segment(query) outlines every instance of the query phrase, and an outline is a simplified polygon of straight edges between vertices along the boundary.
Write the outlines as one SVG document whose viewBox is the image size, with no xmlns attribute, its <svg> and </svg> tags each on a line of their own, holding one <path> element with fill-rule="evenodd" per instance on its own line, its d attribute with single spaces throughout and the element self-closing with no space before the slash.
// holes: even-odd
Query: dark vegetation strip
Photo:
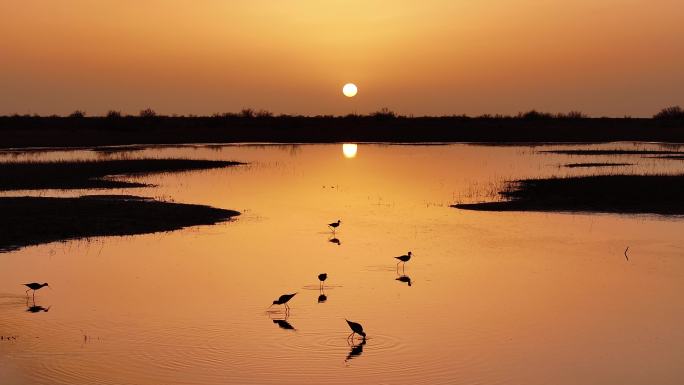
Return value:
<svg viewBox="0 0 684 385">
<path fill-rule="evenodd" d="M 488 211 L 529 211 L 631 213 L 647 213 L 669 215 L 684 215 L 684 175 L 607 175 L 561 178 L 537 179 L 526 179 L 509 183 L 508 188 L 499 194 L 507 201 L 464 204 L 459 204 L 451 206 L 462 209 Z"/>
<path fill-rule="evenodd" d="M 630 166 L 634 164 L 628 163 L 611 163 L 607 162 L 605 163 L 575 163 L 565 164 L 564 167 L 569 168 L 592 168 L 607 167 Z"/>
<path fill-rule="evenodd" d="M 618 149 L 612 150 L 591 150 L 573 149 L 571 150 L 549 150 L 539 151 L 542 153 L 548 153 L 566 155 L 606 155 L 610 156 L 619 155 L 665 155 L 669 156 L 684 155 L 684 152 L 679 151 L 659 150 L 622 150 Z"/>
<path fill-rule="evenodd" d="M 658 156 L 650 157 L 651 158 L 656 159 L 660 159 L 679 160 L 684 160 L 684 155 L 670 155 L 668 156 Z"/>
<path fill-rule="evenodd" d="M 115 113 L 108 117 L 86 117 L 81 113 L 69 117 L 13 116 L 0 117 L 0 148 L 43 147 L 77 147 L 138 144 L 219 143 L 258 142 L 301 143 L 358 142 L 489 142 L 493 143 L 512 142 L 583 142 L 640 141 L 684 142 L 684 118 L 674 114 L 671 118 L 587 118 L 580 114 L 554 115 L 531 111 L 517 116 L 492 116 L 470 117 L 466 116 L 416 117 L 399 116 L 387 110 L 368 115 L 328 116 L 274 116 L 270 113 L 248 112 L 210 116 L 189 116 L 173 117 L 156 115 L 152 110 L 136 116 L 124 116 Z"/>
<path fill-rule="evenodd" d="M 170 231 L 190 226 L 214 224 L 229 220 L 240 212 L 199 205 L 172 203 L 131 196 L 84 196 L 76 198 L 28 197 L 0 197 L 0 252 L 6 252 L 30 245 L 73 239 L 110 235 L 119 236 Z"/>
<path fill-rule="evenodd" d="M 114 175 L 143 175 L 147 174 L 198 170 L 224 167 L 237 165 L 242 163 L 229 161 L 178 159 L 132 159 L 126 160 L 59 161 L 35 162 L 14 162 L 0 163 L 0 190 L 47 189 L 108 188 L 142 187 L 146 184 L 134 182 L 106 179 L 104 177 Z"/>
</svg>

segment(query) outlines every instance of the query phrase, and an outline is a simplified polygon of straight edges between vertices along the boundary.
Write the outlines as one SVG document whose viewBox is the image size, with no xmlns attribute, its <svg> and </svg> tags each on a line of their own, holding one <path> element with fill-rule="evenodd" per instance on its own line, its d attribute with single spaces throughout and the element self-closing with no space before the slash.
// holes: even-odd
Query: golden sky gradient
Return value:
<svg viewBox="0 0 684 385">
<path fill-rule="evenodd" d="M 115 108 L 132 114 L 147 106 L 166 114 L 210 114 L 249 107 L 283 113 L 320 114 L 364 113 L 386 107 L 405 114 L 452 114 L 513 113 L 534 108 L 554 112 L 577 110 L 596 116 L 649 116 L 665 105 L 684 104 L 684 29 L 682 0 L 431 0 L 421 1 L 325 0 L 222 0 L 187 1 L 183 0 L 67 0 L 0 1 L 0 114 L 15 113 L 65 114 L 79 108 L 94 116 Z M 342 96 L 341 86 L 349 81 L 358 84 L 359 94 L 351 100 Z"/>
</svg>

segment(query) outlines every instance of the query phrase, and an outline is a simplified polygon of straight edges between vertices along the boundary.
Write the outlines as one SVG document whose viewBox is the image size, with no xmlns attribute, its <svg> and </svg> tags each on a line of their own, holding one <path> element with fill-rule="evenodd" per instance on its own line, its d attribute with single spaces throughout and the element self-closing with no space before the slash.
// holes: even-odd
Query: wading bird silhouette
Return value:
<svg viewBox="0 0 684 385">
<path fill-rule="evenodd" d="M 28 297 L 28 292 L 31 290 L 33 290 L 33 296 L 35 299 L 35 292 L 45 286 L 49 287 L 48 283 L 43 283 L 43 284 L 32 282 L 34 283 L 28 283 L 23 285 L 27 287 L 30 288 L 26 290 L 26 294 Z"/>
<path fill-rule="evenodd" d="M 397 271 L 398 269 L 399 263 L 403 263 L 402 268 L 406 267 L 405 266 L 405 263 L 409 261 L 413 255 L 411 251 L 409 251 L 406 255 L 402 255 L 394 258 L 399 260 L 399 262 L 397 262 Z"/>
<path fill-rule="evenodd" d="M 289 301 L 298 293 L 294 292 L 296 293 L 289 294 L 285 294 L 281 295 L 278 299 L 273 301 L 272 305 L 268 306 L 270 307 L 274 305 L 284 305 L 287 312 L 290 309 L 288 304 L 286 303 Z"/>
<path fill-rule="evenodd" d="M 366 334 L 363 330 L 363 328 L 361 324 L 347 320 L 345 318 L 345 320 L 353 332 L 347 337 L 348 341 L 351 338 L 353 342 L 353 338 L 356 333 L 357 334 L 361 335 L 364 341 L 366 338 Z"/>
<path fill-rule="evenodd" d="M 322 273 L 318 275 L 319 282 L 320 280 L 319 288 L 322 289 L 324 285 L 324 282 L 327 278 L 327 273 Z"/>
<path fill-rule="evenodd" d="M 331 230 L 334 234 L 336 230 L 340 225 L 342 221 L 338 219 L 337 222 L 329 223 L 328 226 Z"/>
</svg>

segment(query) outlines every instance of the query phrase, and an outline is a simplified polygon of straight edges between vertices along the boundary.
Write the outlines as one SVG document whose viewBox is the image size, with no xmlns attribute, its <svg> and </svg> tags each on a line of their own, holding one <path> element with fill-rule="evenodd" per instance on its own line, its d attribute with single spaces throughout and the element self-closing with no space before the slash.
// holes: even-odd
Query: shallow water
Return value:
<svg viewBox="0 0 684 385">
<path fill-rule="evenodd" d="M 264 145 L 168 147 L 109 152 L 84 150 L 0 153 L 0 161 L 156 157 L 183 157 L 245 161 L 248 165 L 224 169 L 135 177 L 157 186 L 137 189 L 10 192 L 1 195 L 135 194 L 238 210 L 244 213 L 233 222 L 160 234 L 97 238 L 36 246 L 0 255 L 0 355 L 0 384 L 369 384 L 680 384 L 684 378 L 684 300 L 680 297 L 684 289 L 684 219 L 646 216 L 533 213 L 492 213 L 456 210 L 449 204 L 493 198 L 502 181 L 523 177 L 646 172 L 682 172 L 684 161 L 651 159 L 638 156 L 570 156 L 538 153 L 567 146 L 499 147 L 458 144 L 418 146 L 359 144 L 355 155 L 336 144 L 287 146 Z M 51 289 L 38 290 L 34 301 L 50 311 L 29 313 L 22 282 L 49 281 Z M 365 345 L 349 346 L 345 318 L 362 323 L 369 337 Z M 634 162 L 634 166 L 568 170 L 560 165 L 580 162 Z M 600 145 L 578 145 L 571 148 L 661 149 L 659 144 L 613 143 Z M 289 315 L 270 303 L 281 294 L 296 292 Z M 327 272 L 326 301 L 319 304 L 317 273 Z M 392 258 L 410 250 L 416 254 L 403 271 Z M 326 223 L 343 219 L 334 244 Z M 402 275 L 410 276 L 411 286 L 396 279 Z M 622 254 L 629 245 L 629 262 Z"/>
</svg>

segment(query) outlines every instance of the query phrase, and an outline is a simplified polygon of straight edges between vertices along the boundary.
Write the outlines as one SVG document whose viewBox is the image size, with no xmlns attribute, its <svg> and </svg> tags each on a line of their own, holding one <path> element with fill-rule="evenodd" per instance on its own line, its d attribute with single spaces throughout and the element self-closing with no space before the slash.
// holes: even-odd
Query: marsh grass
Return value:
<svg viewBox="0 0 684 385">
<path fill-rule="evenodd" d="M 564 164 L 563 167 L 570 168 L 590 168 L 611 167 L 632 166 L 632 163 L 621 163 L 601 162 L 597 162 L 595 163 L 574 163 Z"/>
<path fill-rule="evenodd" d="M 540 151 L 540 153 L 544 153 L 564 155 L 602 155 L 606 156 L 627 155 L 654 155 L 677 156 L 684 156 L 684 152 L 679 151 L 661 150 L 635 150 L 613 149 L 572 149 L 570 150 L 550 150 Z"/>
<path fill-rule="evenodd" d="M 105 159 L 101 160 L 51 161 L 29 161 L 0 163 L 0 191 L 40 189 L 76 189 L 145 187 L 143 183 L 111 179 L 110 176 L 135 176 L 162 173 L 211 169 L 239 165 L 239 162 L 229 161 L 178 159 Z"/>
<path fill-rule="evenodd" d="M 123 195 L 110 195 L 106 196 L 85 196 L 73 198 L 33 197 L 0 197 L 0 252 L 11 251 L 25 246 L 51 242 L 102 236 L 121 236 L 177 230 L 188 226 L 209 225 L 225 221 L 241 214 L 235 211 L 199 205 L 165 202 L 142 197 Z"/>
<path fill-rule="evenodd" d="M 457 204 L 452 206 L 461 209 L 488 211 L 532 211 L 628 213 L 634 214 L 645 213 L 669 215 L 684 215 L 684 175 L 596 175 L 589 176 L 536 179 L 526 179 L 509 182 L 499 194 L 505 201 Z"/>
<path fill-rule="evenodd" d="M 676 160 L 684 160 L 684 155 L 668 155 L 666 156 L 657 156 L 649 157 L 649 158 L 653 159 L 657 159 Z"/>
</svg>

